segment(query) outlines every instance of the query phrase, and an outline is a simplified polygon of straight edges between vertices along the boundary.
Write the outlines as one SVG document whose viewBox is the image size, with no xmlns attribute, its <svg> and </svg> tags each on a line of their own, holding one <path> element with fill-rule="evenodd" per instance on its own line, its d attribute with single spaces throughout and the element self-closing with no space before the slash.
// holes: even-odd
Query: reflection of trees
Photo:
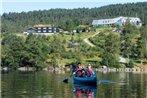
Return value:
<svg viewBox="0 0 147 98">
<path fill-rule="evenodd" d="M 61 75 L 63 74 L 59 74 L 41 71 L 37 72 L 21 72 L 15 71 L 17 72 L 12 72 L 8 74 L 2 74 L 2 79 L 1 83 L 2 91 L 2 98 L 27 98 L 25 97 L 32 98 L 37 98 L 41 97 L 52 98 L 74 98 L 75 96 L 74 92 L 73 94 L 73 89 L 72 84 L 66 84 L 62 83 L 61 77 L 63 77 L 67 74 Z M 112 73 L 104 74 L 98 73 L 98 79 L 102 80 L 109 80 L 115 83 L 102 83 L 97 85 L 97 94 L 95 98 L 145 98 L 147 95 L 146 96 L 147 88 L 147 78 L 146 74 L 140 73 Z"/>
<path fill-rule="evenodd" d="M 146 74 L 140 73 L 137 74 L 133 73 L 115 73 L 103 74 L 99 73 L 99 79 L 101 79 L 101 78 L 105 80 L 111 80 L 116 83 L 114 83 L 110 84 L 112 83 L 107 84 L 103 83 L 105 84 L 99 84 L 97 94 L 98 97 L 107 98 L 145 98 L 147 96 L 146 94 L 147 88 L 146 90 L 147 86 L 146 87 L 147 83 L 147 78 Z"/>
<path fill-rule="evenodd" d="M 124 82 L 126 83 L 120 87 L 122 88 L 120 89 L 121 91 L 121 95 L 122 97 L 131 98 L 144 98 L 146 97 L 145 93 L 146 94 L 145 90 L 146 92 L 146 86 L 145 88 L 146 82 L 145 82 L 147 78 L 146 76 L 145 78 L 146 75 L 145 74 L 141 74 L 127 73 L 127 76 Z"/>
<path fill-rule="evenodd" d="M 18 72 L 14 72 L 8 75 L 6 75 L 3 77 L 2 78 L 2 97 L 6 98 L 7 95 L 7 98 L 24 98 L 28 97 L 30 98 L 49 97 L 54 98 L 58 98 L 62 96 L 64 96 L 61 98 L 69 98 L 69 96 L 73 96 L 71 95 L 73 94 L 68 92 L 72 92 L 72 88 L 70 86 L 72 85 L 67 85 L 60 83 L 62 82 L 58 80 L 61 76 L 54 73 L 43 72 L 43 71 L 41 72 L 30 72 L 32 73 L 26 72 L 22 73 Z"/>
</svg>

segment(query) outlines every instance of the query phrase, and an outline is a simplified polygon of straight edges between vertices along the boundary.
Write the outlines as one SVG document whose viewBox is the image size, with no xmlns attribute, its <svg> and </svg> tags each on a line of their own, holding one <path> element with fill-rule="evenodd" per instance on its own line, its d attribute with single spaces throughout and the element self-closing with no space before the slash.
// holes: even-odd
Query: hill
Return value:
<svg viewBox="0 0 147 98">
<path fill-rule="evenodd" d="M 2 60 L 2 67 L 8 67 L 16 69 L 17 68 L 26 66 L 35 67 L 38 69 L 51 66 L 55 67 L 58 66 L 62 66 L 75 63 L 80 62 L 84 65 L 88 65 L 86 64 L 91 63 L 95 66 L 92 67 L 100 67 L 103 65 L 105 65 L 109 67 L 118 67 L 116 68 L 125 67 L 134 67 L 134 65 L 142 64 L 141 66 L 147 62 L 147 53 L 146 49 L 147 41 L 147 26 L 145 27 L 137 28 L 134 26 L 129 24 L 124 27 L 118 27 L 125 30 L 121 33 L 115 32 L 113 31 L 114 27 L 105 27 L 97 28 L 95 32 L 80 33 L 70 34 L 67 35 L 62 33 L 58 33 L 51 36 L 39 35 L 34 34 L 24 35 L 11 33 L 9 34 L 3 34 L 2 43 L 2 52 L 1 56 Z M 123 63 L 119 62 L 119 57 L 121 56 L 125 58 L 126 58 L 128 63 Z M 90 41 L 93 45 L 93 46 L 83 40 L 86 39 Z"/>
<path fill-rule="evenodd" d="M 34 25 L 37 24 L 51 24 L 59 27 L 65 30 L 69 30 L 74 27 L 80 25 L 91 25 L 92 20 L 94 19 L 111 18 L 119 16 L 131 16 L 135 17 L 136 16 L 140 18 L 146 25 L 147 21 L 147 2 L 138 2 L 140 3 L 136 3 L 118 4 L 105 6 L 97 8 L 90 8 L 92 9 L 87 8 L 69 9 L 55 9 L 34 11 L 17 13 L 5 13 L 1 16 L 2 22 L 1 27 L 2 25 L 2 29 L 1 31 L 2 33 L 6 32 L 10 33 L 15 32 L 22 32 L 29 27 Z"/>
<path fill-rule="evenodd" d="M 124 26 L 108 27 L 100 27 L 96 28 L 90 27 L 95 30 L 93 30 L 90 32 L 70 34 L 67 35 L 62 33 L 58 33 L 51 36 L 40 35 L 30 34 L 28 36 L 20 34 L 19 32 L 23 32 L 27 28 L 37 24 L 51 24 L 59 27 L 65 30 L 69 31 L 79 25 L 85 25 L 89 27 L 93 19 L 110 18 L 120 16 L 131 16 L 135 17 L 136 15 L 141 18 L 143 23 L 147 24 L 147 2 L 142 3 L 121 4 L 105 6 L 99 8 L 95 8 L 87 9 L 89 8 L 69 9 L 52 9 L 48 10 L 27 12 L 17 13 L 5 13 L 1 16 L 2 20 L 2 51 L 1 57 L 2 59 L 2 67 L 7 67 L 16 69 L 17 68 L 27 66 L 32 67 L 36 67 L 38 70 L 50 66 L 55 66 L 53 67 L 65 65 L 73 63 L 81 62 L 85 64 L 92 63 L 96 67 L 100 67 L 103 65 L 110 67 L 118 67 L 116 68 L 125 67 L 133 67 L 139 63 L 146 64 L 147 56 L 146 46 L 147 44 L 147 25 L 143 25 L 141 28 L 137 28 L 137 27 L 130 24 L 129 23 Z M 119 62 L 120 55 L 128 60 L 125 64 Z M 122 32 L 115 32 L 114 29 L 122 30 Z"/>
</svg>

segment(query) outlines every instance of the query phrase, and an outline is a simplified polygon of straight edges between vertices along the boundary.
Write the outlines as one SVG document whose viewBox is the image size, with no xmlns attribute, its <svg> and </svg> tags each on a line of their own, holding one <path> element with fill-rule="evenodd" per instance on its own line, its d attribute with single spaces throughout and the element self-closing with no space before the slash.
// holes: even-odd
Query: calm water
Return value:
<svg viewBox="0 0 147 98">
<path fill-rule="evenodd" d="M 97 75 L 99 80 L 97 86 L 98 87 L 85 86 L 81 86 L 73 85 L 72 81 L 70 79 L 70 83 L 67 84 L 62 82 L 65 79 L 70 76 L 68 73 L 64 74 L 59 74 L 45 71 L 33 72 L 24 72 L 14 71 L 16 72 L 2 73 L 1 76 L 1 83 L 2 95 L 1 93 L 2 98 L 147 98 L 147 74 L 143 73 L 113 73 L 115 72 L 108 73 L 102 74 L 104 73 L 98 73 Z"/>
</svg>

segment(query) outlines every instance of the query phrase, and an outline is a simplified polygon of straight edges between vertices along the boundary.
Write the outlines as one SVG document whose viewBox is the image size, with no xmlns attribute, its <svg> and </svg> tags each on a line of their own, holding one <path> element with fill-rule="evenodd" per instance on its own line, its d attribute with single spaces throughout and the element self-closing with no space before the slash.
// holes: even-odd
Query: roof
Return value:
<svg viewBox="0 0 147 98">
<path fill-rule="evenodd" d="M 46 24 L 39 24 L 37 25 L 32 26 L 34 27 L 52 27 L 52 25 Z"/>
</svg>

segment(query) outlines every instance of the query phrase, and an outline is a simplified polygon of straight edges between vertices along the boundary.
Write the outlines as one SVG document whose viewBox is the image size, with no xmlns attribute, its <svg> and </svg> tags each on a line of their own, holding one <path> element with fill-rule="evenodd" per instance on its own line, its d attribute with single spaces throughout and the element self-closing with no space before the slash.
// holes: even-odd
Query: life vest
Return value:
<svg viewBox="0 0 147 98">
<path fill-rule="evenodd" d="M 88 77 L 91 76 L 92 72 L 92 69 L 89 69 L 88 67 L 87 71 L 87 75 Z"/>
<path fill-rule="evenodd" d="M 77 75 L 80 76 L 82 76 L 82 69 L 79 68 L 77 71 Z"/>
</svg>

